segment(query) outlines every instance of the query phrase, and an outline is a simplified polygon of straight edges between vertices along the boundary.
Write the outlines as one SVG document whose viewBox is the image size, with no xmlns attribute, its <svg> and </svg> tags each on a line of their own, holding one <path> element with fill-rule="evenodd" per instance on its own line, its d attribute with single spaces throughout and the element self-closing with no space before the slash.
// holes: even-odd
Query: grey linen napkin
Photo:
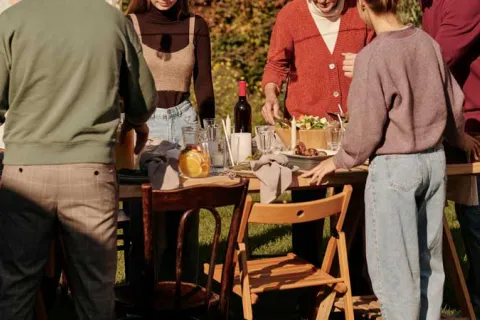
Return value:
<svg viewBox="0 0 480 320">
<path fill-rule="evenodd" d="M 251 161 L 250 164 L 254 175 L 261 181 L 260 192 L 260 197 L 261 203 L 269 203 L 273 201 L 281 194 L 286 191 L 292 182 L 292 170 L 286 166 L 288 162 L 288 158 L 284 155 L 280 154 L 274 154 L 272 155 L 264 155 L 257 161 Z"/>
<path fill-rule="evenodd" d="M 166 141 L 162 141 L 159 145 L 150 146 L 142 153 L 140 160 L 140 167 L 147 169 L 149 179 L 154 190 L 171 190 L 179 187 L 180 183 L 178 172 L 178 160 L 180 153 L 180 145 Z"/>
</svg>

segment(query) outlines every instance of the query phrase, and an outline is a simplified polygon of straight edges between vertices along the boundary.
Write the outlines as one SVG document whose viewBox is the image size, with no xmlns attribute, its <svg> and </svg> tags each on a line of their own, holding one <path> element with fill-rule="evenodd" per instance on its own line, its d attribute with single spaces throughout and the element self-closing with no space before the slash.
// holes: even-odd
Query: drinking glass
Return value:
<svg viewBox="0 0 480 320">
<path fill-rule="evenodd" d="M 263 154 L 268 154 L 272 152 L 274 145 L 274 141 L 275 127 L 273 126 L 259 126 L 255 127 L 257 143 L 257 147 L 259 151 Z"/>
<path fill-rule="evenodd" d="M 224 166 L 224 148 L 225 142 L 222 136 L 222 127 L 214 125 L 216 126 L 211 126 L 206 129 L 208 144 L 208 148 L 210 156 L 210 163 L 212 167 L 220 168 Z"/>
<path fill-rule="evenodd" d="M 203 119 L 203 126 L 207 133 L 207 137 L 208 141 L 215 141 L 221 137 L 217 136 L 217 132 L 221 132 L 221 128 L 219 124 L 217 123 L 215 118 L 207 118 Z"/>
<path fill-rule="evenodd" d="M 326 128 L 326 134 L 327 146 L 329 150 L 336 151 L 340 148 L 341 142 L 342 141 L 345 129 L 342 127 L 335 125 L 331 125 Z"/>
</svg>

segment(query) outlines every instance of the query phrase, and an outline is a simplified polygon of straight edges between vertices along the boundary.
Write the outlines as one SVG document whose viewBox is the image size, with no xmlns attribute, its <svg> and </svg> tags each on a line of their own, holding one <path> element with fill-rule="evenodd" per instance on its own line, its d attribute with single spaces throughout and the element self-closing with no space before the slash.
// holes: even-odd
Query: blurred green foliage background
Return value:
<svg viewBox="0 0 480 320">
<path fill-rule="evenodd" d="M 192 11 L 204 17 L 210 27 L 212 50 L 212 67 L 216 104 L 216 111 L 217 117 L 224 117 L 228 114 L 233 115 L 233 107 L 237 100 L 237 81 L 243 78 L 248 82 L 248 99 L 252 107 L 254 125 L 262 122 L 260 111 L 263 102 L 263 98 L 260 85 L 263 71 L 266 61 L 270 37 L 277 13 L 283 6 L 291 0 L 213 0 L 206 2 L 202 0 L 196 0 L 196 2 L 191 1 Z M 399 17 L 403 22 L 419 25 L 421 18 L 421 12 L 419 7 L 418 0 L 401 0 L 399 11 Z M 128 6 L 129 0 L 123 0 L 123 10 Z"/>
</svg>

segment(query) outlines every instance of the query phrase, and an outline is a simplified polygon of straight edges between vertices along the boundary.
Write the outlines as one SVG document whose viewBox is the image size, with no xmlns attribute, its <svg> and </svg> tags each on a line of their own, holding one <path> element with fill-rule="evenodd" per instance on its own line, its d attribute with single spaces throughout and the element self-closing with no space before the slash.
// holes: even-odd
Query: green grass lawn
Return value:
<svg viewBox="0 0 480 320">
<path fill-rule="evenodd" d="M 266 225 L 252 224 L 249 227 L 249 244 L 252 255 L 279 255 L 287 253 L 292 250 L 291 235 L 291 226 Z M 257 313 L 259 319 L 272 319 L 273 313 L 275 313 L 275 319 L 291 319 L 294 312 L 296 292 L 282 292 L 269 294 L 262 297 L 254 308 Z M 214 225 L 214 219 L 208 212 L 201 212 L 200 227 L 200 255 L 201 263 L 207 263 L 210 255 L 210 245 L 213 234 Z M 453 205 L 450 202 L 445 211 L 453 236 L 455 240 L 459 256 L 465 271 L 467 262 L 464 248 L 460 233 L 459 224 L 456 217 Z M 443 312 L 445 316 L 454 316 L 458 314 L 458 305 L 453 294 L 449 280 L 447 277 L 445 286 L 444 303 L 444 308 Z M 226 239 L 229 228 L 229 223 L 232 212 L 232 207 L 219 208 L 219 211 L 222 216 L 222 228 L 220 253 L 217 257 L 222 257 L 224 252 Z M 117 281 L 120 283 L 124 281 L 123 252 L 119 252 L 118 258 Z M 232 307 L 235 313 L 241 316 L 241 306 L 239 298 L 234 297 L 232 303 Z M 282 199 L 288 201 L 290 195 L 286 194 Z M 329 230 L 327 222 L 324 230 Z M 323 237 L 328 237 L 327 231 Z"/>
<path fill-rule="evenodd" d="M 286 253 L 292 249 L 291 240 L 291 226 L 278 226 L 251 224 L 249 228 L 249 245 L 253 255 L 277 255 Z M 255 319 L 265 319 L 288 320 L 295 319 L 295 307 L 298 300 L 299 291 L 289 291 L 276 293 L 263 294 L 254 308 Z M 200 227 L 200 255 L 202 264 L 208 261 L 210 254 L 210 244 L 213 234 L 214 222 L 212 217 L 207 212 L 201 212 Z M 450 202 L 445 212 L 456 243 L 459 256 L 465 271 L 466 263 L 465 252 L 459 229 L 459 224 L 456 218 L 453 206 Z M 73 307 L 70 299 L 61 298 L 50 315 L 49 320 L 60 320 L 73 318 Z M 447 277 L 445 287 L 443 315 L 448 316 L 454 316 L 459 315 L 458 306 L 452 291 L 450 282 Z M 222 216 L 222 226 L 221 245 L 219 257 L 223 255 L 227 235 L 229 227 L 229 221 L 232 214 L 232 207 L 218 209 Z M 117 284 L 125 282 L 124 263 L 124 252 L 118 252 Z M 241 300 L 233 294 L 231 308 L 234 315 L 233 319 L 242 319 Z M 288 194 L 283 197 L 284 201 L 290 199 Z M 329 230 L 327 222 L 324 230 Z M 325 232 L 324 237 L 328 236 Z"/>
</svg>

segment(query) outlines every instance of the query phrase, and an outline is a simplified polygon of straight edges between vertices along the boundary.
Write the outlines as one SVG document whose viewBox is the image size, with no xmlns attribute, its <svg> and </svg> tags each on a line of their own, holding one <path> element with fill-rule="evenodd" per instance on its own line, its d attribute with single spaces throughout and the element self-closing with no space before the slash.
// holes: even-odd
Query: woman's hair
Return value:
<svg viewBox="0 0 480 320">
<path fill-rule="evenodd" d="M 401 0 L 364 0 L 372 11 L 376 13 L 391 13 L 396 14 L 397 10 L 398 4 Z"/>
<path fill-rule="evenodd" d="M 131 0 L 129 5 L 126 11 L 126 14 L 138 13 L 142 13 L 147 11 L 150 10 L 150 9 L 152 5 L 151 0 Z M 174 5 L 175 8 L 176 6 L 179 10 L 179 14 L 178 18 L 186 17 L 190 16 L 189 1 L 190 0 L 177 0 L 177 1 Z"/>
</svg>

